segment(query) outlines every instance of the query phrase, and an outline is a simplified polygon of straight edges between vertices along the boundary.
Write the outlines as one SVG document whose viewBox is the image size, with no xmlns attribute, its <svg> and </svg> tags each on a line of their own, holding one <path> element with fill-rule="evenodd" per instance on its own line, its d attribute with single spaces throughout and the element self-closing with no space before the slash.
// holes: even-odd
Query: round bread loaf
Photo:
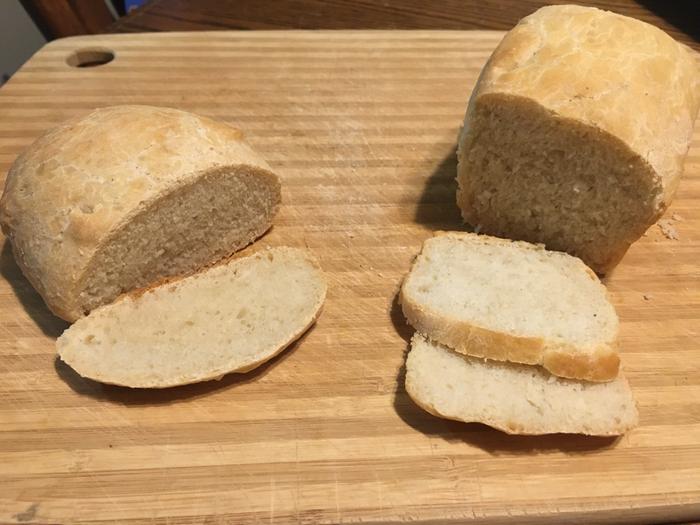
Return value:
<svg viewBox="0 0 700 525">
<path fill-rule="evenodd" d="M 127 291 L 152 284 L 167 277 L 188 273 L 222 258 L 246 246 L 270 227 L 280 202 L 280 182 L 264 160 L 244 142 L 240 131 L 226 124 L 178 110 L 145 106 L 114 106 L 95 110 L 87 116 L 71 120 L 39 137 L 15 162 L 8 175 L 0 206 L 0 222 L 4 233 L 10 238 L 18 265 L 55 314 L 71 322 Z"/>
<path fill-rule="evenodd" d="M 549 249 L 565 251 L 577 256 L 599 273 L 604 273 L 618 262 L 630 246 L 666 209 L 676 192 L 700 99 L 697 64 L 690 51 L 659 29 L 640 21 L 597 9 L 574 6 L 552 6 L 539 9 L 508 32 L 487 63 L 472 94 L 459 142 L 458 201 L 464 220 L 488 234 L 545 244 Z"/>
</svg>

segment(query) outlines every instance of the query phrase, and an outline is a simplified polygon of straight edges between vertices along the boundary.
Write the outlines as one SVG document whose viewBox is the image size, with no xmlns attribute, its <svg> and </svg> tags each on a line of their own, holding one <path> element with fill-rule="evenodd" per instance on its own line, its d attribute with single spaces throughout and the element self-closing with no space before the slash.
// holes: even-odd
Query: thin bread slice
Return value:
<svg viewBox="0 0 700 525">
<path fill-rule="evenodd" d="M 441 234 L 427 240 L 402 286 L 400 298 L 404 313 L 410 324 L 430 338 L 467 355 L 526 364 L 542 365 L 553 374 L 564 377 L 594 381 L 609 381 L 617 376 L 619 365 L 617 350 L 618 318 L 607 297 L 606 290 L 595 274 L 578 259 L 560 252 L 547 251 L 541 246 L 481 235 L 454 232 Z"/>
<path fill-rule="evenodd" d="M 127 295 L 114 303 L 100 307 L 68 328 L 56 342 L 59 357 L 83 376 L 102 382 L 132 387 L 162 388 L 214 379 L 232 372 L 247 372 L 273 357 L 302 335 L 317 319 L 326 295 L 326 281 L 316 259 L 305 250 L 290 248 L 274 248 L 211 268 L 178 281 L 153 288 L 140 295 Z"/>
<path fill-rule="evenodd" d="M 413 338 L 406 364 L 406 389 L 411 398 L 423 409 L 436 416 L 459 421 L 483 423 L 510 434 L 574 433 L 601 436 L 620 435 L 638 425 L 638 412 L 627 381 L 621 373 L 614 381 L 603 383 L 587 382 L 561 378 L 551 375 L 541 367 L 492 361 L 460 355 L 416 332 Z"/>
</svg>

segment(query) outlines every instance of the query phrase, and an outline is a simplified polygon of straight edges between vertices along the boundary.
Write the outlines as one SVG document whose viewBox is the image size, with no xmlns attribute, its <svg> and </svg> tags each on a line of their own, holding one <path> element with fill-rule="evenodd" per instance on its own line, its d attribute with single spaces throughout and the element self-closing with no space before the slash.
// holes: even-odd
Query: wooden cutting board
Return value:
<svg viewBox="0 0 700 525">
<path fill-rule="evenodd" d="M 134 391 L 83 380 L 54 358 L 54 340 L 67 325 L 52 316 L 20 273 L 5 243 L 0 264 L 0 522 L 161 524 L 316 523 L 461 523 L 469 521 L 499 523 L 664 521 L 700 519 L 700 132 L 696 133 L 677 200 L 668 215 L 680 238 L 668 239 L 655 225 L 632 249 L 607 282 L 621 319 L 623 363 L 639 404 L 641 426 L 619 440 L 573 436 L 511 437 L 478 424 L 446 422 L 417 409 L 404 392 L 402 366 L 410 334 L 394 295 L 422 241 L 436 230 L 461 228 L 455 201 L 455 141 L 471 88 L 502 32 L 318 32 L 182 33 L 77 37 L 53 42 L 38 52 L 0 92 L 0 173 L 6 173 L 17 154 L 48 127 L 98 106 L 129 103 L 172 106 L 223 119 L 244 129 L 250 141 L 284 179 L 284 205 L 274 227 L 256 246 L 285 244 L 308 247 L 318 255 L 330 281 L 329 296 L 320 322 L 297 344 L 261 370 L 215 382 L 161 391 Z M 76 68 L 67 63 L 102 61 L 109 50 L 116 58 L 103 66 Z"/>
</svg>

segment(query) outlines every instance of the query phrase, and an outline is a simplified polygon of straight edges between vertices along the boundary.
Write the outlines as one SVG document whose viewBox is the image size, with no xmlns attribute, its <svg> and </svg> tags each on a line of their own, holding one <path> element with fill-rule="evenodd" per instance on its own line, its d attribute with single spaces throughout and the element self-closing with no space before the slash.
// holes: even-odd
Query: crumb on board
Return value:
<svg viewBox="0 0 700 525">
<path fill-rule="evenodd" d="M 647 301 L 650 301 L 653 297 L 653 295 L 649 294 L 643 294 L 643 299 Z"/>
<path fill-rule="evenodd" d="M 665 237 L 671 240 L 678 240 L 679 236 L 676 229 L 673 225 L 671 219 L 663 219 L 658 221 L 657 225 Z"/>
<path fill-rule="evenodd" d="M 673 214 L 672 212 L 671 219 L 674 221 L 679 222 L 683 221 L 683 217 L 679 214 L 675 212 Z"/>
</svg>

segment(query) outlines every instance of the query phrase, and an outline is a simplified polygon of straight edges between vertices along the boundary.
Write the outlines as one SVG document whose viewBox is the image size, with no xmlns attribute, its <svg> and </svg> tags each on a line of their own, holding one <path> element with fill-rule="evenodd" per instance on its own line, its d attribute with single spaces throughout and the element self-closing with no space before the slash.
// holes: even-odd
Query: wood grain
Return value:
<svg viewBox="0 0 700 525">
<path fill-rule="evenodd" d="M 470 91 L 480 69 L 503 33 L 485 31 L 345 32 L 233 32 L 91 36 L 58 40 L 41 49 L 0 92 L 0 172 L 5 174 L 18 153 L 48 127 L 98 106 L 128 103 L 168 105 L 220 118 L 242 128 L 283 179 L 285 203 L 273 230 L 256 245 L 305 245 L 318 255 L 330 281 L 329 296 L 320 322 L 294 347 L 256 372 L 215 382 L 155 392 L 105 386 L 82 379 L 54 359 L 54 340 L 67 325 L 51 315 L 18 269 L 6 244 L 0 255 L 0 522 L 165 524 L 226 523 L 394 523 L 407 520 L 423 523 L 614 523 L 700 519 L 700 133 L 696 132 L 673 213 L 683 217 L 675 225 L 681 239 L 670 241 L 653 226 L 607 281 L 621 319 L 623 363 L 641 410 L 641 426 L 618 441 L 574 436 L 510 437 L 480 425 L 466 425 L 436 419 L 414 406 L 403 390 L 403 362 L 410 332 L 395 302 L 396 289 L 423 241 L 437 229 L 461 228 L 454 198 L 455 142 Z M 117 58 L 102 67 L 72 68 L 65 61 L 76 49 L 110 48 Z"/>
<path fill-rule="evenodd" d="M 384 0 L 377 2 L 370 0 L 277 0 L 273 2 L 261 2 L 257 0 L 200 0 L 196 2 L 179 0 L 150 0 L 142 7 L 117 20 L 109 29 L 114 32 L 174 31 L 237 29 L 483 29 L 510 29 L 518 20 L 545 5 L 571 3 L 571 0 L 435 0 L 428 2 L 421 0 Z M 584 0 L 575 3 L 604 9 L 652 23 L 687 44 L 700 50 L 700 6 L 696 0 L 642 0 Z"/>
</svg>

